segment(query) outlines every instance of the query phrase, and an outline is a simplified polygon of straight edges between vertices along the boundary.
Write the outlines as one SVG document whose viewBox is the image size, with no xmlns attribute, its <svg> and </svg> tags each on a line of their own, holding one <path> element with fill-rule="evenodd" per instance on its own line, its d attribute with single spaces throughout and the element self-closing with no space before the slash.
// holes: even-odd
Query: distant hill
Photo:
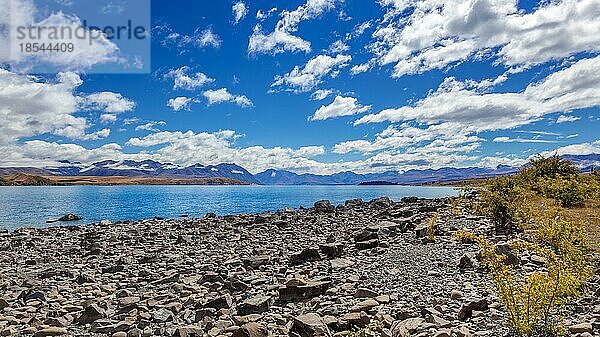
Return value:
<svg viewBox="0 0 600 337">
<path fill-rule="evenodd" d="M 63 161 L 61 166 L 41 168 L 24 167 L 20 168 L 0 168 L 0 176 L 12 176 L 18 174 L 46 177 L 115 177 L 146 178 L 184 180 L 189 179 L 226 179 L 219 182 L 226 182 L 251 184 L 274 185 L 355 185 L 368 183 L 413 185 L 437 183 L 486 178 L 516 173 L 520 168 L 502 165 L 495 168 L 484 168 L 478 167 L 456 168 L 446 167 L 437 169 L 415 170 L 409 170 L 404 172 L 390 171 L 380 173 L 360 174 L 348 171 L 329 175 L 299 174 L 284 170 L 269 169 L 265 171 L 254 175 L 241 166 L 230 163 L 214 165 L 207 165 L 197 164 L 185 167 L 167 163 L 162 163 L 150 160 L 140 161 L 127 160 L 119 161 L 110 160 L 95 163 L 90 165 L 74 162 Z M 584 172 L 588 172 L 593 169 L 600 169 L 600 154 L 588 155 L 565 155 L 564 158 L 570 160 Z"/>
</svg>

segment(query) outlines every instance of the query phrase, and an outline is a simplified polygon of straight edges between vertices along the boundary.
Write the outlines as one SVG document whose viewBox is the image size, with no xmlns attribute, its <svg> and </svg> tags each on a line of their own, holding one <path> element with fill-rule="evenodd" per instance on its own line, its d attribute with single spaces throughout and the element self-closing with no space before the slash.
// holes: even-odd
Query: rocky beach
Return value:
<svg viewBox="0 0 600 337">
<path fill-rule="evenodd" d="M 513 237 L 497 234 L 488 219 L 461 211 L 444 199 L 403 198 L 399 203 L 384 197 L 367 202 L 349 199 L 343 206 L 319 200 L 311 209 L 288 209 L 264 213 L 220 216 L 208 214 L 201 218 L 154 219 L 132 222 L 103 222 L 90 225 L 39 229 L 27 228 L 0 232 L 0 336 L 103 336 L 126 337 L 149 336 L 253 336 L 343 336 L 350 330 L 370 324 L 381 325 L 383 336 L 433 336 L 437 337 L 504 336 L 510 334 L 504 324 L 505 314 L 486 272 L 478 266 L 478 245 L 458 243 L 452 236 L 455 231 L 465 229 L 487 235 L 507 257 L 506 262 L 516 265 L 523 273 L 543 268 L 544 260 L 535 255 L 515 256 L 506 243 Z M 564 316 L 567 335 L 586 337 L 600 335 L 600 276 L 597 272 L 583 290 L 583 296 L 568 305 Z M 438 219 L 433 233 L 430 224 L 434 216 Z"/>
</svg>

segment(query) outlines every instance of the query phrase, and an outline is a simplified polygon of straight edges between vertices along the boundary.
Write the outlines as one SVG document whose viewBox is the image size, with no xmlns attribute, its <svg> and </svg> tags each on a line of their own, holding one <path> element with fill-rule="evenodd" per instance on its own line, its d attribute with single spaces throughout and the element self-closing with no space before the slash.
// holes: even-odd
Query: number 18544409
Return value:
<svg viewBox="0 0 600 337">
<path fill-rule="evenodd" d="M 19 45 L 21 53 L 29 53 L 50 52 L 72 52 L 76 49 L 73 43 L 20 43 Z"/>
</svg>

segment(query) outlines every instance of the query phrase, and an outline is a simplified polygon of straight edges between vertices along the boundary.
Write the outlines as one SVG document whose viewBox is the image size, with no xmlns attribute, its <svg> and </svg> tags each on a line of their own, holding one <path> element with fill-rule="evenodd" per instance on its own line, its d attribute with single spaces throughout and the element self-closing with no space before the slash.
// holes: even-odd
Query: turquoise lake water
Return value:
<svg viewBox="0 0 600 337">
<path fill-rule="evenodd" d="M 397 201 L 406 196 L 414 196 L 426 198 L 435 198 L 455 195 L 457 191 L 450 187 L 396 186 L 93 186 L 37 187 L 0 187 L 0 226 L 10 230 L 24 226 L 40 227 L 51 226 L 45 223 L 47 219 L 60 217 L 65 214 L 72 213 L 82 216 L 83 220 L 77 223 L 91 223 L 106 219 L 113 221 L 146 219 L 158 216 L 166 218 L 175 218 L 185 214 L 194 217 L 202 216 L 209 211 L 220 215 L 239 213 L 253 213 L 287 208 L 312 207 L 315 201 L 326 199 L 335 204 L 341 204 L 347 199 L 360 198 L 366 201 L 383 196 L 387 196 Z"/>
</svg>

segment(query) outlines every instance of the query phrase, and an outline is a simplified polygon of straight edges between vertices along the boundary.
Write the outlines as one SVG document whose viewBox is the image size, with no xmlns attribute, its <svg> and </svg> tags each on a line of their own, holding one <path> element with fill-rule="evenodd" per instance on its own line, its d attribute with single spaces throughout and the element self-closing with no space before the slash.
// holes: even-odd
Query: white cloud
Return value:
<svg viewBox="0 0 600 337">
<path fill-rule="evenodd" d="M 73 71 L 88 70 L 95 65 L 124 61 L 119 57 L 119 48 L 103 34 L 94 34 L 95 39 L 58 39 L 44 32 L 41 36 L 36 36 L 35 41 L 27 40 L 31 42 L 46 43 L 73 43 L 74 47 L 73 52 L 35 53 L 24 54 L 18 53 L 10 54 L 10 48 L 4 47 L 11 45 L 15 48 L 23 41 L 17 39 L 17 27 L 37 26 L 42 27 L 57 27 L 62 31 L 75 31 L 84 27 L 81 21 L 76 15 L 68 15 L 61 12 L 52 13 L 38 21 L 35 16 L 41 14 L 32 0 L 0 0 L 0 8 L 5 9 L 0 17 L 0 26 L 5 28 L 0 34 L 0 44 L 4 48 L 0 48 L 0 62 L 11 63 L 13 72 L 26 72 L 33 66 L 53 69 L 57 68 L 63 71 Z M 89 33 L 88 29 L 84 30 Z"/>
<path fill-rule="evenodd" d="M 173 30 L 167 23 L 163 25 L 160 25 L 153 28 L 153 33 L 163 46 L 169 47 L 170 46 L 174 46 L 178 48 L 181 53 L 187 52 L 190 46 L 199 48 L 212 47 L 218 49 L 221 45 L 221 39 L 213 30 L 211 26 L 209 26 L 203 29 L 197 28 L 192 35 L 181 34 Z"/>
<path fill-rule="evenodd" d="M 402 149 L 409 153 L 425 153 L 430 157 L 441 153 L 444 154 L 460 152 L 470 152 L 478 148 L 483 140 L 477 136 L 471 135 L 463 130 L 453 128 L 443 124 L 437 125 L 431 125 L 424 128 L 418 127 L 405 123 L 398 127 L 391 125 L 377 135 L 374 141 L 361 140 L 347 141 L 335 145 L 333 149 L 333 153 L 344 154 L 352 152 L 366 153 L 364 154 L 385 150 L 397 150 Z"/>
<path fill-rule="evenodd" d="M 274 7 L 267 11 L 258 10 L 256 14 L 256 19 L 260 21 L 262 21 L 269 17 L 275 12 L 278 10 L 276 9 L 278 8 Z"/>
<path fill-rule="evenodd" d="M 330 53 L 335 54 L 349 51 L 350 49 L 350 47 L 345 43 L 341 40 L 337 40 L 329 46 L 328 51 Z"/>
<path fill-rule="evenodd" d="M 232 7 L 232 11 L 234 19 L 234 24 L 237 24 L 245 18 L 249 11 L 246 5 L 243 1 L 237 1 Z"/>
<path fill-rule="evenodd" d="M 279 147 L 271 148 L 265 148 L 261 146 L 255 146 L 243 148 L 236 147 L 234 141 L 241 136 L 230 130 L 225 130 L 213 133 L 202 132 L 198 133 L 191 131 L 185 132 L 162 132 L 154 133 L 142 138 L 131 138 L 126 145 L 138 147 L 160 147 L 155 151 L 148 153 L 153 159 L 185 166 L 201 163 L 206 165 L 224 163 L 237 163 L 255 174 L 269 168 L 286 169 L 305 169 L 322 165 L 308 158 L 323 154 L 326 150 L 321 146 L 309 146 L 296 149 Z"/>
<path fill-rule="evenodd" d="M 582 118 L 575 116 L 561 115 L 557 118 L 556 123 L 574 122 L 581 119 Z"/>
<path fill-rule="evenodd" d="M 179 111 L 183 109 L 189 109 L 189 105 L 192 101 L 192 98 L 185 97 L 183 96 L 179 96 L 181 97 L 172 98 L 168 100 L 167 105 L 169 107 L 174 111 Z"/>
<path fill-rule="evenodd" d="M 130 111 L 134 109 L 136 105 L 135 102 L 124 97 L 121 94 L 112 92 L 97 92 L 89 95 L 81 96 L 79 100 L 79 107 L 85 110 L 90 110 L 101 111 L 112 114 L 116 114 Z"/>
<path fill-rule="evenodd" d="M 250 99 L 243 95 L 236 95 L 232 94 L 225 88 L 214 90 L 208 90 L 203 93 L 203 95 L 208 101 L 208 105 L 218 104 L 226 102 L 232 102 L 242 107 L 251 107 L 253 104 Z"/>
<path fill-rule="evenodd" d="M 296 52 L 300 51 L 307 52 L 311 52 L 311 43 L 297 36 L 293 35 L 298 29 L 298 24 L 302 21 L 309 20 L 317 18 L 327 11 L 335 8 L 336 0 L 307 0 L 307 2 L 296 9 L 292 11 L 283 10 L 281 14 L 281 18 L 277 23 L 273 32 L 267 34 L 263 33 L 262 28 L 258 23 L 255 27 L 253 33 L 250 37 L 248 47 L 248 53 L 253 54 L 280 53 L 285 51 Z"/>
<path fill-rule="evenodd" d="M 363 63 L 365 64 L 355 65 L 351 67 L 350 71 L 352 75 L 356 75 L 361 73 L 366 72 L 371 68 L 371 65 L 368 63 Z"/>
<path fill-rule="evenodd" d="M 201 32 L 199 34 L 195 39 L 194 43 L 198 46 L 201 47 L 205 47 L 209 46 L 215 48 L 219 48 L 221 44 L 221 41 L 218 35 L 217 35 L 213 32 L 212 27 L 209 26 Z"/>
<path fill-rule="evenodd" d="M 296 66 L 288 73 L 282 76 L 277 76 L 271 87 L 283 86 L 287 86 L 298 92 L 305 92 L 311 90 L 319 84 L 326 75 L 334 75 L 335 71 L 347 66 L 351 60 L 351 56 L 339 54 L 334 57 L 326 55 L 319 55 L 309 60 L 303 68 Z"/>
<path fill-rule="evenodd" d="M 166 121 L 150 121 L 150 122 L 136 126 L 135 130 L 138 131 L 144 130 L 147 131 L 159 132 L 160 130 L 156 127 L 158 126 L 162 126 L 166 125 Z"/>
<path fill-rule="evenodd" d="M 117 116 L 113 114 L 102 114 L 100 117 L 100 121 L 104 123 L 112 123 L 116 122 L 117 118 Z"/>
<path fill-rule="evenodd" d="M 164 78 L 173 79 L 174 82 L 173 87 L 174 90 L 181 89 L 190 90 L 194 90 L 207 84 L 214 82 L 214 79 L 210 78 L 205 74 L 201 72 L 197 72 L 190 75 L 191 68 L 188 66 L 182 66 L 182 67 L 168 71 L 164 76 Z"/>
<path fill-rule="evenodd" d="M 576 155 L 600 154 L 600 140 L 595 140 L 597 141 L 591 142 L 578 144 L 574 144 L 561 147 L 551 151 L 547 151 L 540 153 L 544 156 L 549 156 L 554 154 L 563 155 L 568 155 L 566 154 Z"/>
<path fill-rule="evenodd" d="M 32 76 L 16 74 L 0 68 L 0 120 L 0 143 L 8 143 L 16 141 L 21 138 L 50 133 L 76 139 L 86 139 L 86 129 L 90 126 L 84 117 L 78 117 L 74 115 L 78 110 L 80 98 L 74 94 L 75 89 L 82 84 L 82 80 L 76 73 L 68 72 L 58 74 L 54 80 L 44 81 Z"/>
<path fill-rule="evenodd" d="M 330 89 L 321 89 L 314 91 L 311 95 L 311 100 L 318 100 L 316 101 L 322 100 L 334 93 L 334 91 Z"/>
<path fill-rule="evenodd" d="M 538 120 L 546 114 L 600 106 L 600 56 L 587 59 L 583 59 L 571 65 L 548 76 L 538 83 L 531 83 L 523 92 L 513 93 L 483 93 L 476 90 L 465 88 L 465 84 L 449 78 L 437 90 L 415 104 L 411 106 L 405 106 L 395 109 L 388 109 L 375 114 L 367 115 L 356 121 L 355 124 L 372 123 L 387 121 L 395 122 L 410 120 L 428 124 L 445 123 L 451 123 L 457 127 L 474 132 L 515 128 Z"/>
<path fill-rule="evenodd" d="M 87 164 L 104 160 L 119 159 L 125 159 L 125 157 L 130 157 L 127 159 L 142 159 L 145 155 L 124 155 L 121 151 L 121 146 L 113 143 L 104 145 L 98 148 L 92 149 L 88 149 L 80 145 L 74 144 L 64 144 L 52 142 L 47 142 L 39 140 L 33 140 L 18 144 L 0 145 L 0 162 L 2 166 L 9 167 L 31 167 L 64 166 L 58 161 L 65 160 Z"/>
<path fill-rule="evenodd" d="M 322 106 L 318 109 L 316 111 L 312 117 L 310 117 L 310 120 L 324 120 L 337 117 L 348 116 L 359 114 L 369 111 L 371 108 L 371 106 L 364 106 L 358 103 L 356 98 L 350 97 L 336 96 L 334 100 L 331 104 Z"/>
<path fill-rule="evenodd" d="M 502 137 L 497 137 L 493 139 L 493 142 L 502 143 L 554 143 L 557 141 L 553 140 L 532 139 L 516 138 L 512 138 L 504 136 L 500 136 Z"/>
<path fill-rule="evenodd" d="M 432 69 L 444 68 L 451 64 L 461 62 L 478 53 L 482 53 L 495 56 L 501 63 L 509 67 L 518 66 L 526 67 L 562 58 L 582 52 L 600 52 L 600 4 L 599 0 L 569 0 L 544 2 L 532 12 L 528 13 L 519 10 L 516 1 L 486 0 L 454 0 L 441 2 L 434 0 L 423 1 L 382 1 L 389 10 L 373 34 L 376 40 L 370 47 L 380 65 L 395 64 L 393 76 L 397 77 L 407 74 L 419 73 Z M 410 15 L 404 15 L 410 7 Z"/>
</svg>

